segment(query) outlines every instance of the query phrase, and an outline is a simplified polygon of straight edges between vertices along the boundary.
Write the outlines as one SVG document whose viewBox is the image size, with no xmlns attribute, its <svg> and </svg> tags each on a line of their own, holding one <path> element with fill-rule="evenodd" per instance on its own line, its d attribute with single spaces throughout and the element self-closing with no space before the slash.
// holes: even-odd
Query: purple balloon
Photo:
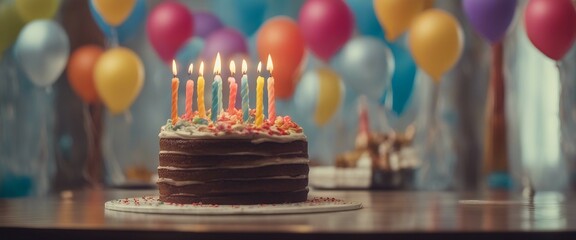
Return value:
<svg viewBox="0 0 576 240">
<path fill-rule="evenodd" d="M 194 14 L 195 28 L 195 36 L 202 38 L 206 38 L 207 37 L 213 32 L 223 27 L 223 25 L 219 18 L 215 15 L 209 12 L 195 12 Z"/>
<path fill-rule="evenodd" d="M 244 36 L 238 31 L 234 29 L 230 28 L 223 28 L 216 31 L 209 35 L 205 40 L 205 44 L 204 48 L 202 52 L 202 57 L 205 61 L 212 62 L 215 58 L 218 52 L 220 53 L 223 59 L 228 59 L 234 55 L 240 53 L 248 53 L 248 49 L 246 41 Z M 224 62 L 222 66 L 227 66 Z"/>
<path fill-rule="evenodd" d="M 469 21 L 474 28 L 478 32 L 492 43 L 496 43 L 502 40 L 507 30 L 513 19 L 517 2 L 516 0 L 463 0 L 463 8 Z"/>
</svg>

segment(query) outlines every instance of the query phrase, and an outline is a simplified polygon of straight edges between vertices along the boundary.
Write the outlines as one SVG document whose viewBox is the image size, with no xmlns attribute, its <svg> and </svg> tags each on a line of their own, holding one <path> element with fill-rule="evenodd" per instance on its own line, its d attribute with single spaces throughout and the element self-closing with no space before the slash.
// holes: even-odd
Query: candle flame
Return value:
<svg viewBox="0 0 576 240">
<path fill-rule="evenodd" d="M 177 68 L 175 60 L 173 60 L 172 65 L 172 72 L 174 77 L 178 76 L 177 75 Z"/>
<path fill-rule="evenodd" d="M 247 72 L 247 63 L 245 59 L 243 59 L 242 62 L 242 74 L 246 74 Z"/>
<path fill-rule="evenodd" d="M 221 71 L 221 60 L 220 55 L 218 52 L 216 59 L 214 67 L 214 71 L 213 71 L 214 73 L 219 75 Z"/>
<path fill-rule="evenodd" d="M 270 53 L 268 56 L 267 63 L 267 67 L 266 65 L 268 72 L 269 70 L 270 74 L 272 74 L 273 68 L 273 64 Z"/>
<path fill-rule="evenodd" d="M 203 76 L 204 67 L 204 63 L 205 62 L 201 61 L 199 69 L 199 75 L 202 76 Z"/>
<path fill-rule="evenodd" d="M 234 75 L 236 71 L 235 62 L 232 60 L 230 63 L 230 69 L 231 75 Z"/>
<path fill-rule="evenodd" d="M 193 63 L 190 63 L 188 70 L 188 74 L 191 75 L 193 72 Z"/>
<path fill-rule="evenodd" d="M 262 72 L 261 71 L 261 64 L 262 66 L 261 60 L 258 64 L 257 69 L 258 73 Z"/>
</svg>

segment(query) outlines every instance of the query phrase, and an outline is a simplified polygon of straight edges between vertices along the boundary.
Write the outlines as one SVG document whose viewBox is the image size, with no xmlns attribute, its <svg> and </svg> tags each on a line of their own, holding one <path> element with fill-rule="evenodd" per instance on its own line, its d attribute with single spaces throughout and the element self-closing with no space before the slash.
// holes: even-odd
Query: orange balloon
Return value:
<svg viewBox="0 0 576 240">
<path fill-rule="evenodd" d="M 74 91 L 85 103 L 95 103 L 99 101 L 99 97 L 94 83 L 93 72 L 96 63 L 103 52 L 102 48 L 96 45 L 86 45 L 75 50 L 71 56 L 68 63 L 67 72 L 68 80 Z"/>
<path fill-rule="evenodd" d="M 274 64 L 273 75 L 275 79 L 275 93 L 277 98 L 282 99 L 290 99 L 294 93 L 297 81 L 299 79 L 301 62 L 305 54 L 305 44 L 303 36 L 296 22 L 289 18 L 285 17 L 276 17 L 266 21 L 259 31 L 257 37 L 257 49 L 260 57 L 265 65 L 268 54 L 270 54 Z"/>
</svg>

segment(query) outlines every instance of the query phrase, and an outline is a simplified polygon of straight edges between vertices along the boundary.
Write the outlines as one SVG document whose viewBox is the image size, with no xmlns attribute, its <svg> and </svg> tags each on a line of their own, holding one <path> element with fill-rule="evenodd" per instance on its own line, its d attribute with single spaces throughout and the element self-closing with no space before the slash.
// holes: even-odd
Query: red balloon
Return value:
<svg viewBox="0 0 576 240">
<path fill-rule="evenodd" d="M 296 82 L 300 73 L 300 67 L 305 51 L 305 46 L 304 39 L 297 24 L 289 18 L 285 17 L 276 17 L 265 22 L 259 31 L 257 37 L 257 49 L 261 60 L 262 58 L 264 65 L 269 53 L 274 63 L 273 75 L 275 79 L 275 93 L 277 98 L 284 99 L 289 99 L 294 93 Z"/>
<path fill-rule="evenodd" d="M 164 62 L 169 63 L 174 58 L 178 51 L 194 33 L 194 20 L 192 15 L 185 5 L 175 1 L 165 1 L 154 8 L 149 15 L 147 20 L 146 27 L 148 37 L 152 45 L 160 57 Z"/>
<path fill-rule="evenodd" d="M 345 43 L 349 40 L 353 33 L 354 23 L 353 15 L 345 2 L 341 0 L 309 0 L 301 7 L 299 18 L 299 24 L 306 42 L 313 53 L 321 59 L 327 61 L 342 48 Z"/>
<path fill-rule="evenodd" d="M 95 87 L 93 75 L 95 65 L 99 58 L 103 52 L 102 48 L 96 45 L 86 45 L 75 50 L 69 60 L 67 68 L 67 75 L 69 83 L 76 94 L 81 97 L 82 100 L 87 103 L 94 103 L 99 101 L 99 97 Z"/>
<path fill-rule="evenodd" d="M 530 0 L 526 8 L 524 17 L 526 30 L 528 37 L 535 47 L 539 49 L 544 54 L 550 58 L 556 60 L 560 60 L 570 49 L 576 37 L 576 11 L 570 0 Z"/>
</svg>

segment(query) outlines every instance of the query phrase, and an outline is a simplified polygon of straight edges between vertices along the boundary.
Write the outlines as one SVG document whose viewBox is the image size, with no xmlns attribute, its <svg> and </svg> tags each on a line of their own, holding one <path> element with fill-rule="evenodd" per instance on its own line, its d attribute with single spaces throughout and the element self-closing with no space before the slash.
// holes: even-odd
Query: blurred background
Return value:
<svg viewBox="0 0 576 240">
<path fill-rule="evenodd" d="M 412 127 L 416 130 L 412 146 L 420 162 L 414 188 L 424 190 L 475 190 L 487 188 L 519 189 L 526 184 L 540 190 L 567 190 L 575 173 L 576 142 L 575 101 L 576 51 L 573 46 L 576 17 L 572 1 L 517 0 L 485 1 L 422 0 L 415 1 L 361 0 L 203 0 L 179 1 L 0 0 L 0 197 L 40 195 L 50 192 L 91 187 L 146 187 L 152 184 L 157 165 L 159 128 L 170 117 L 171 95 L 171 61 L 176 59 L 180 81 L 179 108 L 183 114 L 186 79 L 197 80 L 200 60 L 206 63 L 204 74 L 209 87 L 213 78 L 212 69 L 217 51 L 223 55 L 223 79 L 229 77 L 228 62 L 234 60 L 238 70 L 242 59 L 248 60 L 250 93 L 255 93 L 256 65 L 270 53 L 274 59 L 278 115 L 290 116 L 303 127 L 309 142 L 310 158 L 315 165 L 334 166 L 340 154 L 356 149 L 361 121 L 370 132 L 403 134 Z M 542 7 L 543 2 L 554 2 L 548 19 L 531 19 L 530 12 Z M 206 86 L 206 105 L 211 103 L 211 89 Z M 195 67 L 191 75 L 186 72 L 191 62 Z M 250 106 L 255 107 L 255 94 L 251 94 Z M 228 98 L 228 85 L 224 84 L 224 99 Z M 367 113 L 367 119 L 361 120 L 361 112 Z"/>
</svg>

